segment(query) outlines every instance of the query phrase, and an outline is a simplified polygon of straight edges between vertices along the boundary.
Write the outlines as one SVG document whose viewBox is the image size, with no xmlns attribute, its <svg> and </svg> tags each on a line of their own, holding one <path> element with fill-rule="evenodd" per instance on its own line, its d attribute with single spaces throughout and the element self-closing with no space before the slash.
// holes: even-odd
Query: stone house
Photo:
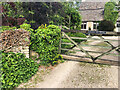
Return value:
<svg viewBox="0 0 120 90">
<path fill-rule="evenodd" d="M 98 29 L 99 23 L 100 21 L 104 19 L 104 7 L 106 2 L 81 2 L 79 10 L 80 14 L 81 14 L 82 20 L 81 30 L 94 30 L 92 31 L 96 30 L 95 31 Z M 116 25 L 115 31 L 118 32 L 120 32 L 120 27 L 119 29 L 120 25 L 120 18 L 118 18 Z"/>
</svg>

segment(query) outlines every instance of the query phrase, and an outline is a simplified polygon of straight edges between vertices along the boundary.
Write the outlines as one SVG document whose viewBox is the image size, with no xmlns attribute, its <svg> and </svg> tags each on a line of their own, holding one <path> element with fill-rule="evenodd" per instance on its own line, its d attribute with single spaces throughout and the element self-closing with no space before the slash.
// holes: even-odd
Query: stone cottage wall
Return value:
<svg viewBox="0 0 120 90">
<path fill-rule="evenodd" d="M 22 29 L 17 29 L 15 30 L 8 30 L 1 33 L 0 34 L 0 50 L 5 50 L 5 52 L 9 52 L 20 53 L 24 53 L 28 59 L 29 57 L 29 51 L 30 37 L 29 32 Z"/>
</svg>

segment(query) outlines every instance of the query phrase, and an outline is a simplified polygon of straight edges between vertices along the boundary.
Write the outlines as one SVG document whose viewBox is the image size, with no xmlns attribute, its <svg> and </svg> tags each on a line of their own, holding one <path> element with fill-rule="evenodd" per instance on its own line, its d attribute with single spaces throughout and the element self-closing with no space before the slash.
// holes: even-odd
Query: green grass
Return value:
<svg viewBox="0 0 120 90">
<path fill-rule="evenodd" d="M 110 67 L 110 65 L 106 64 L 98 64 L 85 62 L 80 62 L 80 66 L 84 66 L 95 67 Z"/>
<path fill-rule="evenodd" d="M 110 46 L 108 44 L 104 42 L 101 42 L 95 45 L 104 46 Z"/>
<path fill-rule="evenodd" d="M 86 44 L 87 45 L 91 42 L 93 41 L 84 41 L 80 44 Z"/>
</svg>

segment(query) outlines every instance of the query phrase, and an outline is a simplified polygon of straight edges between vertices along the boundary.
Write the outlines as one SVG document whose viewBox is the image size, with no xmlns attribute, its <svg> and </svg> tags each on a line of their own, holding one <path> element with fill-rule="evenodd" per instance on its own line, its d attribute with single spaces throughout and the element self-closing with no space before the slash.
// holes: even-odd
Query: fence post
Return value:
<svg viewBox="0 0 120 90">
<path fill-rule="evenodd" d="M 61 53 L 61 43 L 62 33 L 60 31 L 60 38 L 59 47 L 59 51 L 58 51 L 60 55 Z"/>
</svg>

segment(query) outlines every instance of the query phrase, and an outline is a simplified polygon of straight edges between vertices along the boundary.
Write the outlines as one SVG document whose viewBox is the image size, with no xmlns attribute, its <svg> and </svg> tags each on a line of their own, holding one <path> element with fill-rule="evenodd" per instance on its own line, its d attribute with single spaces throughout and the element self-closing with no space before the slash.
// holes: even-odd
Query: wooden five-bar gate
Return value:
<svg viewBox="0 0 120 90">
<path fill-rule="evenodd" d="M 61 37 L 59 47 L 59 52 L 63 57 L 65 59 L 70 59 L 70 60 L 74 59 L 78 59 L 78 57 L 80 57 L 79 60 L 81 61 L 85 61 L 89 62 L 91 58 L 91 61 L 95 63 L 96 61 L 100 62 L 98 61 L 103 62 L 101 61 L 99 60 L 104 60 L 103 63 L 104 63 L 105 59 L 107 63 L 105 63 L 106 65 L 109 61 L 113 63 L 115 62 L 118 65 L 120 54 L 120 41 L 119 39 L 120 33 L 116 33 L 106 32 L 108 33 L 103 32 L 99 32 L 99 31 L 94 33 L 92 32 L 93 33 L 88 33 L 88 36 L 86 38 L 76 37 L 71 37 L 66 34 L 66 33 L 70 32 L 71 33 L 78 33 L 82 31 L 78 30 L 61 30 Z M 105 42 L 103 43 L 107 44 L 107 46 L 101 45 L 95 45 L 83 44 L 75 42 L 76 38 L 77 40 L 79 39 L 84 41 L 82 42 L 87 42 L 89 40 L 98 41 Z M 113 56 L 118 58 L 118 61 L 114 61 L 113 59 L 113 61 L 109 60 L 110 58 L 103 59 L 100 57 L 106 56 L 104 55 L 108 55 Z M 75 51 L 84 53 L 86 55 L 82 56 L 79 55 L 75 55 L 68 53 L 67 54 L 65 53 L 69 51 Z M 119 38 L 115 40 L 116 39 L 105 39 L 103 35 L 103 34 L 106 35 L 115 36 Z M 101 48 L 105 51 L 104 52 L 98 51 L 100 50 L 96 51 L 94 51 L 90 50 L 95 48 Z M 75 47 L 73 48 L 68 48 L 60 47 L 63 45 L 72 45 Z M 69 43 L 63 42 L 62 39 L 66 39 L 70 41 Z M 91 49 L 89 50 L 84 50 L 86 49 L 82 47 L 91 47 Z M 91 53 L 100 54 L 96 56 L 94 55 L 89 54 Z M 88 59 L 80 59 L 81 57 L 84 58 L 90 58 Z M 95 36 L 97 38 L 92 38 Z M 79 49 L 74 49 L 76 47 Z M 71 57 L 73 56 L 77 58 L 75 58 Z M 63 54 L 62 51 L 65 51 Z M 115 44 L 112 42 L 116 42 Z M 113 53 L 113 51 L 115 52 L 117 53 Z M 106 51 L 104 50 L 107 49 Z"/>
</svg>

